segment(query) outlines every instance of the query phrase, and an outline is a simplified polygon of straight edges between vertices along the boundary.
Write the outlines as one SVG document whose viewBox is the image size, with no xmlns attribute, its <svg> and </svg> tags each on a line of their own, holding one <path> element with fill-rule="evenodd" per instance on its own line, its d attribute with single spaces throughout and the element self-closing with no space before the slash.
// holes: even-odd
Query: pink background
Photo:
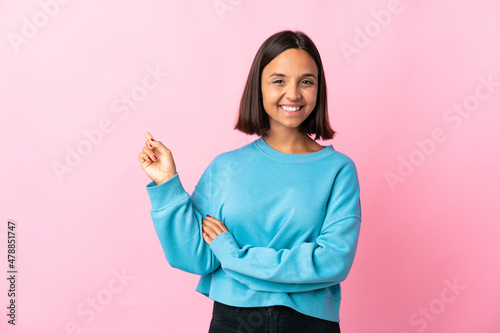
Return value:
<svg viewBox="0 0 500 333">
<path fill-rule="evenodd" d="M 357 255 L 349 277 L 342 285 L 341 332 L 444 333 L 478 332 L 495 333 L 500 331 L 499 169 L 500 115 L 500 2 L 491 0 L 443 1 L 244 1 L 240 0 L 146 1 L 0 1 L 0 56 L 1 158 L 0 291 L 0 332 L 207 332 L 213 302 L 194 291 L 198 276 L 171 268 L 164 257 L 149 214 L 150 204 L 145 187 L 149 181 L 137 159 L 149 131 L 172 150 L 184 188 L 191 194 L 202 172 L 216 155 L 242 146 L 257 139 L 233 130 L 241 93 L 253 58 L 260 44 L 272 34 L 283 29 L 302 30 L 312 38 L 321 53 L 327 77 L 331 124 L 339 135 L 331 141 L 318 141 L 345 153 L 356 162 L 361 183 L 363 222 Z M 17 221 L 17 268 L 16 327 L 7 324 L 7 220 Z"/>
</svg>

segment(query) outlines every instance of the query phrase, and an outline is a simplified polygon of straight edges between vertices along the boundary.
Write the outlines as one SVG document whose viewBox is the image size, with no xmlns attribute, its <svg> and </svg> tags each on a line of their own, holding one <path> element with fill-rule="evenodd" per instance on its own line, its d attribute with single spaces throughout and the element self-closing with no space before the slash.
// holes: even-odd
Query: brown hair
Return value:
<svg viewBox="0 0 500 333">
<path fill-rule="evenodd" d="M 315 62 L 318 69 L 318 92 L 316 106 L 309 116 L 299 125 L 299 132 L 307 134 L 315 134 L 314 140 L 321 138 L 324 140 L 332 139 L 336 133 L 330 126 L 328 117 L 326 83 L 322 62 L 318 51 L 311 39 L 301 31 L 294 31 L 286 30 L 274 34 L 267 39 L 261 46 L 257 52 L 252 64 L 242 96 L 239 109 L 238 119 L 234 129 L 250 135 L 255 134 L 261 136 L 265 136 L 270 128 L 269 120 L 268 116 L 263 107 L 263 100 L 261 88 L 261 77 L 263 69 L 276 57 L 286 50 L 292 48 L 304 50 L 308 52 Z"/>
</svg>

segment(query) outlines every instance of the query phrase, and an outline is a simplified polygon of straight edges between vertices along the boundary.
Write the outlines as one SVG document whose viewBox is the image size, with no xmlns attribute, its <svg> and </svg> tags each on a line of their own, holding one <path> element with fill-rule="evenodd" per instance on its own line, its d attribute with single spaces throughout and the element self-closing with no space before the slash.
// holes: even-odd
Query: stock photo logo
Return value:
<svg viewBox="0 0 500 333">
<path fill-rule="evenodd" d="M 444 313 L 447 308 L 458 299 L 467 288 L 467 285 L 464 285 L 459 282 L 456 276 L 453 281 L 446 279 L 442 282 L 445 286 L 441 291 L 438 297 L 433 299 L 425 306 L 421 307 L 416 311 L 410 314 L 409 321 L 410 326 L 414 327 L 416 332 L 421 333 L 427 330 L 430 325 L 437 320 L 440 315 Z M 403 331 L 400 333 L 409 333 L 411 332 Z"/>
<path fill-rule="evenodd" d="M 244 1 L 242 0 L 217 0 L 213 2 L 214 9 L 218 16 L 221 21 L 223 21 L 227 12 L 231 12 Z"/>
<path fill-rule="evenodd" d="M 18 251 L 18 222 L 12 219 L 8 219 L 6 226 L 6 234 L 0 233 L 0 247 L 6 250 L 6 255 L 7 263 L 6 268 L 7 282 L 7 290 L 6 294 L 8 298 L 6 309 L 7 309 L 7 323 L 11 325 L 16 325 L 18 306 L 17 302 L 19 290 L 18 285 L 19 276 Z"/>
<path fill-rule="evenodd" d="M 68 145 L 65 146 L 66 152 L 63 162 L 57 161 L 52 161 L 51 166 L 53 171 L 59 182 L 63 181 L 65 175 L 70 173 L 80 165 L 81 165 L 85 157 L 88 157 L 93 151 L 97 147 L 103 142 L 106 134 L 110 134 L 115 128 L 117 120 L 113 121 L 110 117 L 104 117 L 98 121 L 98 125 L 94 128 L 88 129 L 83 129 L 81 132 L 83 137 L 77 143 L 72 146 Z M 145 70 L 147 74 L 145 74 L 140 82 L 132 87 L 128 93 L 123 93 L 111 103 L 111 112 L 115 113 L 121 121 L 125 120 L 130 114 L 132 110 L 137 108 L 147 98 L 150 93 L 158 88 L 169 74 L 168 72 L 163 72 L 158 64 L 156 67 L 147 66 Z"/>
<path fill-rule="evenodd" d="M 125 272 L 124 267 L 120 270 L 114 269 L 110 273 L 114 276 L 108 280 L 105 286 L 89 296 L 83 301 L 78 304 L 75 311 L 78 316 L 84 318 L 84 324 L 89 325 L 102 313 L 107 309 L 115 298 L 119 295 L 124 292 L 129 285 L 131 281 L 135 281 L 136 277 Z M 69 320 L 63 325 L 63 329 L 58 331 L 58 333 L 70 333 L 81 332 L 84 327 L 83 323 L 79 323 L 74 320 Z"/>
<path fill-rule="evenodd" d="M 27 16 L 29 17 L 23 16 L 21 19 L 21 26 L 18 30 L 18 32 L 10 32 L 6 35 L 13 50 L 16 54 L 20 52 L 20 48 L 27 44 L 37 36 L 50 22 L 53 19 L 59 14 L 64 5 L 68 4 L 71 0 L 43 0 L 38 2 L 38 7 L 34 14 Z"/>
<path fill-rule="evenodd" d="M 372 19 L 365 24 L 363 29 L 358 26 L 354 27 L 355 36 L 353 37 L 352 44 L 345 42 L 340 43 L 339 47 L 347 62 L 351 64 L 353 56 L 360 53 L 364 49 L 368 47 L 374 38 L 381 34 L 382 30 L 388 27 L 392 20 L 394 15 L 400 14 L 403 9 L 399 0 L 392 0 L 387 3 L 387 9 L 373 10 L 369 13 Z"/>
<path fill-rule="evenodd" d="M 416 148 L 405 156 L 401 155 L 398 156 L 399 163 L 396 172 L 386 171 L 384 175 L 387 184 L 393 193 L 396 189 L 396 185 L 403 182 L 415 173 L 416 169 L 424 164 L 427 159 L 435 153 L 440 145 L 448 140 L 447 130 L 442 127 L 437 127 L 432 130 L 430 135 L 426 138 L 414 140 Z M 486 76 L 488 77 L 480 76 L 478 78 L 479 83 L 475 88 L 473 93 L 464 97 L 461 103 L 454 103 L 452 107 L 446 110 L 442 115 L 445 124 L 449 125 L 452 130 L 457 131 L 462 125 L 465 119 L 469 118 L 479 107 L 481 103 L 483 103 L 492 96 L 500 85 L 500 81 L 494 81 L 492 72 Z"/>
</svg>

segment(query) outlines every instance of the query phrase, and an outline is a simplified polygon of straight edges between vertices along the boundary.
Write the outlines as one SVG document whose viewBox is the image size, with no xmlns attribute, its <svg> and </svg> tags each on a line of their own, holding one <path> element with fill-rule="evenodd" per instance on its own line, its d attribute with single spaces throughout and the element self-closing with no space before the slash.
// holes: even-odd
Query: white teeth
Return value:
<svg viewBox="0 0 500 333">
<path fill-rule="evenodd" d="M 299 110 L 300 110 L 301 107 L 300 106 L 298 107 L 294 107 L 282 106 L 280 107 L 286 111 L 291 112 L 295 112 Z"/>
</svg>

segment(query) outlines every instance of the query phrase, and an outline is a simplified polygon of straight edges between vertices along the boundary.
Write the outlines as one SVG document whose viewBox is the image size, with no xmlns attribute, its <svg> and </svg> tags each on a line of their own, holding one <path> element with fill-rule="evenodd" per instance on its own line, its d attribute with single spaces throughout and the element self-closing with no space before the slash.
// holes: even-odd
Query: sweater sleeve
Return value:
<svg viewBox="0 0 500 333">
<path fill-rule="evenodd" d="M 168 262 L 173 267 L 193 274 L 204 275 L 210 273 L 219 267 L 220 263 L 202 236 L 202 216 L 208 213 L 209 201 L 205 191 L 208 187 L 210 165 L 202 175 L 191 196 L 186 192 L 181 183 L 178 173 L 167 181 L 159 185 L 152 181 L 146 187 L 152 206 L 150 213 L 153 221 L 154 227 Z"/>
<path fill-rule="evenodd" d="M 213 240 L 210 245 L 225 272 L 232 277 L 250 288 L 258 291 L 275 292 L 300 292 L 318 289 L 338 284 L 346 278 L 352 266 L 358 242 L 361 220 L 361 208 L 359 183 L 355 165 L 352 161 L 340 169 L 335 178 L 328 203 L 327 210 L 320 234 L 313 242 L 306 242 L 300 243 L 289 249 L 275 249 L 264 247 L 253 247 L 249 245 L 240 246 L 231 233 L 222 233 Z"/>
</svg>

